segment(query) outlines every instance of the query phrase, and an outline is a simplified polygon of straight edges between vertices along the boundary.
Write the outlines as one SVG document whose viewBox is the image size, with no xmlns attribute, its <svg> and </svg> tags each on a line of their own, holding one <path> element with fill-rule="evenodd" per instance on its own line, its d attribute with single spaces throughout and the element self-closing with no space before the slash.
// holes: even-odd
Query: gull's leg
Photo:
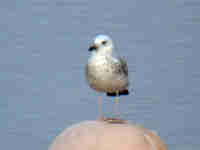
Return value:
<svg viewBox="0 0 200 150">
<path fill-rule="evenodd" d="M 119 93 L 117 90 L 116 95 L 114 107 L 114 112 L 116 116 L 117 117 L 115 118 L 120 120 L 120 116 L 119 105 Z"/>
<path fill-rule="evenodd" d="M 102 110 L 102 97 L 100 95 L 98 98 L 98 106 L 99 116 L 99 120 L 104 120 L 104 116 Z"/>
</svg>

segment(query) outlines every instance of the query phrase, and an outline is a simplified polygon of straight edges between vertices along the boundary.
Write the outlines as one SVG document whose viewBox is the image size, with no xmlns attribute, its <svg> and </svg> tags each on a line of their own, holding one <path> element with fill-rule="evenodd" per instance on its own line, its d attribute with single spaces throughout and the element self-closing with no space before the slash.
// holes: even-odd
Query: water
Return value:
<svg viewBox="0 0 200 150">
<path fill-rule="evenodd" d="M 87 51 L 90 40 L 98 33 L 105 33 L 111 36 L 119 53 L 127 59 L 130 72 L 131 87 L 136 93 L 129 96 L 120 97 L 120 108 L 122 118 L 134 121 L 156 131 L 169 147 L 169 149 L 178 150 L 199 149 L 200 127 L 200 121 L 198 117 L 200 101 L 200 77 L 199 60 L 200 52 L 199 38 L 200 32 L 199 28 L 200 22 L 200 2 L 196 0 L 185 0 L 165 1 L 155 0 L 151 1 L 135 0 L 131 2 L 115 1 L 96 1 L 78 0 L 74 1 L 60 0 L 53 1 L 43 0 L 18 1 L 4 1 L 0 2 L 0 72 L 0 114 L 1 118 L 0 131 L 1 147 L 6 150 L 17 149 L 41 150 L 46 149 L 55 137 L 66 127 L 84 120 L 96 119 L 98 114 L 97 107 L 97 98 L 98 94 L 91 90 L 86 83 L 84 75 L 84 68 L 89 54 Z M 113 103 L 112 98 L 103 96 L 104 113 L 109 116 L 112 111 Z"/>
</svg>

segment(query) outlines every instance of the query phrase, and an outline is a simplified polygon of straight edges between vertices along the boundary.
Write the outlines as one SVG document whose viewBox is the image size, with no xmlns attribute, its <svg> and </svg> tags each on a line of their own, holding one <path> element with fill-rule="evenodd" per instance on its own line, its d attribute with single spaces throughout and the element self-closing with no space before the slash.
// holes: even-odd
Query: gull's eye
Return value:
<svg viewBox="0 0 200 150">
<path fill-rule="evenodd" d="M 107 42 L 108 41 L 102 41 L 102 43 L 104 46 Z"/>
</svg>

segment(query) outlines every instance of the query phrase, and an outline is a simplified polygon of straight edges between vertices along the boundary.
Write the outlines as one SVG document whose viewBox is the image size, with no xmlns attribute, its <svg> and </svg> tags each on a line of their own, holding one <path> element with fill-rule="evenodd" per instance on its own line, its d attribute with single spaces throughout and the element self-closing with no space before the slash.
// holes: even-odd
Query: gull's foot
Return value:
<svg viewBox="0 0 200 150">
<path fill-rule="evenodd" d="M 119 118 L 104 118 L 104 121 L 108 123 L 115 124 L 123 124 L 128 122 L 126 120 L 122 120 Z"/>
<path fill-rule="evenodd" d="M 101 115 L 96 119 L 100 121 L 104 121 L 105 119 L 104 115 L 103 114 Z"/>
</svg>

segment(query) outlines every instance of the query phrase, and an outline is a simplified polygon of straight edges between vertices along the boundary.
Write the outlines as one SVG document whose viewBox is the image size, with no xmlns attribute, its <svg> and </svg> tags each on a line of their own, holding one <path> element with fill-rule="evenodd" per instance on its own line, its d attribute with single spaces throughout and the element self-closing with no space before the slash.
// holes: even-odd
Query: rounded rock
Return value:
<svg viewBox="0 0 200 150">
<path fill-rule="evenodd" d="M 126 122 L 117 122 L 113 120 L 109 121 L 85 121 L 67 128 L 59 135 L 56 138 L 50 146 L 48 150 L 123 150 L 121 149 L 128 150 L 167 150 L 167 147 L 155 133 L 141 126 L 134 124 Z"/>
</svg>

